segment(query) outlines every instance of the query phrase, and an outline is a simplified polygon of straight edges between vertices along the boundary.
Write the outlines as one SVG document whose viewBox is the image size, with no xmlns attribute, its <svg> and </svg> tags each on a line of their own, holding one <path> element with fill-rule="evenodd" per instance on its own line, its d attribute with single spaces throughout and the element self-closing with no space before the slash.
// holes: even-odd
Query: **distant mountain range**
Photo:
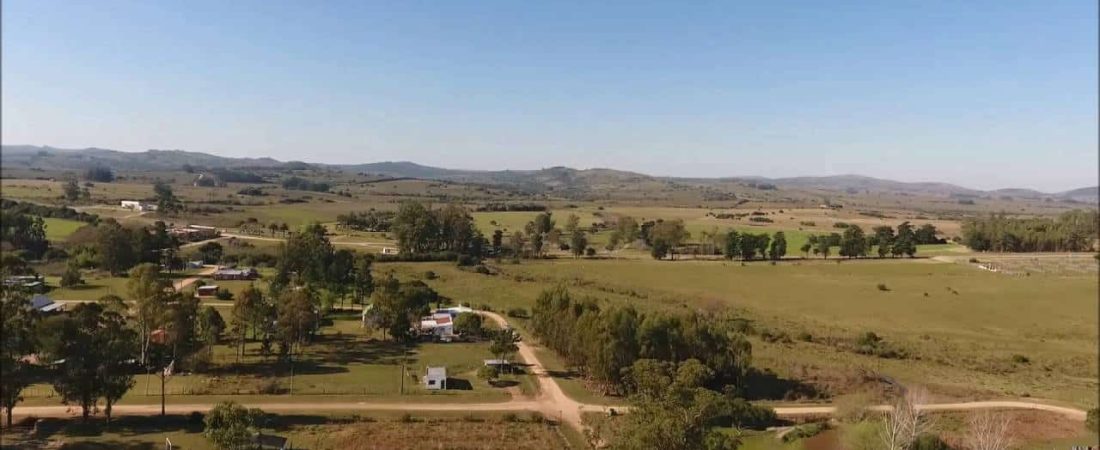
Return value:
<svg viewBox="0 0 1100 450">
<path fill-rule="evenodd" d="M 411 162 L 378 162 L 374 163 L 340 165 L 324 164 L 307 164 L 313 168 L 395 177 L 565 190 L 612 188 L 630 183 L 654 183 L 674 185 L 717 185 L 735 183 L 758 185 L 773 185 L 781 189 L 819 190 L 855 193 L 860 192 L 901 193 L 956 197 L 981 196 L 1024 198 L 1052 198 L 1096 203 L 1100 197 L 1100 188 L 1094 186 L 1054 193 L 1045 193 L 1029 189 L 1003 189 L 988 191 L 977 190 L 946 183 L 928 182 L 903 182 L 856 175 L 775 178 L 753 177 L 699 178 L 661 177 L 611 169 L 577 169 L 558 167 L 534 170 L 456 170 L 422 165 Z M 100 148 L 68 149 L 22 145 L 5 145 L 0 150 L 0 168 L 9 169 L 82 170 L 98 165 L 122 171 L 161 170 L 180 170 L 185 164 L 200 168 L 275 169 L 301 168 L 307 165 L 301 162 L 283 162 L 270 158 L 235 158 L 178 150 L 150 150 L 143 152 L 123 152 Z"/>
</svg>

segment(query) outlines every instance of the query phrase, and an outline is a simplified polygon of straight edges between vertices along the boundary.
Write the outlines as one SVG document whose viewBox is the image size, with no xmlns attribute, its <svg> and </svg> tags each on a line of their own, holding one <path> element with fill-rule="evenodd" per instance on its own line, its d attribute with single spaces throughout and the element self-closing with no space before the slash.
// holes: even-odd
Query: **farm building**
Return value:
<svg viewBox="0 0 1100 450">
<path fill-rule="evenodd" d="M 399 249 L 392 247 L 384 247 L 381 253 L 385 255 L 395 255 L 399 253 Z"/>
<path fill-rule="evenodd" d="M 253 280 L 258 277 L 258 273 L 254 268 L 238 269 L 222 268 L 214 272 L 212 276 L 214 280 Z"/>
<path fill-rule="evenodd" d="M 473 309 L 465 306 L 453 306 L 449 307 L 441 308 L 435 311 L 435 314 L 448 314 L 452 319 L 463 313 L 472 313 L 475 311 Z"/>
<path fill-rule="evenodd" d="M 218 285 L 204 285 L 196 288 L 196 295 L 199 297 L 211 297 L 216 295 L 218 290 Z"/>
<path fill-rule="evenodd" d="M 120 206 L 125 209 L 133 210 L 138 212 L 155 211 L 157 210 L 157 205 L 152 203 L 137 201 L 130 201 L 124 200 L 120 202 Z"/>
<path fill-rule="evenodd" d="M 213 227 L 194 225 L 189 225 L 185 227 L 172 227 L 168 233 L 184 242 L 192 242 L 216 238 L 220 235 L 219 231 Z"/>
<path fill-rule="evenodd" d="M 24 275 L 20 276 L 12 276 L 4 279 L 3 284 L 8 287 L 20 287 L 27 291 L 41 293 L 46 291 L 46 286 L 43 278 L 37 275 Z"/>
<path fill-rule="evenodd" d="M 426 374 L 424 380 L 425 388 L 431 390 L 445 390 L 447 382 L 447 373 L 445 367 L 432 367 L 428 366 L 426 370 Z"/>
</svg>

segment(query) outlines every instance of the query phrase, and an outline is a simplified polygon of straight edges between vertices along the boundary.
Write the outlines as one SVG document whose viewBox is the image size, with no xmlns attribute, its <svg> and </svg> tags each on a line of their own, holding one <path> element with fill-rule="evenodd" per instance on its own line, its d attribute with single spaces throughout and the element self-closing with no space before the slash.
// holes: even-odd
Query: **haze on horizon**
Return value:
<svg viewBox="0 0 1100 450">
<path fill-rule="evenodd" d="M 979 189 L 1023 187 L 1053 192 L 1098 184 L 1097 6 L 1095 1 L 1015 2 L 852 2 L 837 6 L 799 0 L 755 5 L 612 2 L 509 3 L 333 2 L 315 5 L 274 2 L 39 2 L 6 0 L 2 6 L 2 142 L 72 148 L 98 147 L 135 152 L 151 148 L 329 163 L 401 161 L 458 169 L 532 169 L 561 165 L 580 168 L 606 167 L 658 175 L 705 177 L 760 175 L 774 177 L 852 173 L 904 181 L 942 181 Z"/>
</svg>

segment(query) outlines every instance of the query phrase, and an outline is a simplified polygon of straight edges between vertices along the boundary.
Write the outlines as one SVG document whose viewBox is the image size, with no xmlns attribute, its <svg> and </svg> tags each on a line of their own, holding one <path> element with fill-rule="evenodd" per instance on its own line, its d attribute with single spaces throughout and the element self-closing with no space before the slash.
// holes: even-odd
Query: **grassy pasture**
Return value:
<svg viewBox="0 0 1100 450">
<path fill-rule="evenodd" d="M 56 218 L 44 218 L 46 237 L 49 241 L 56 242 L 63 241 L 78 229 L 88 224 L 80 221 Z"/>
<path fill-rule="evenodd" d="M 838 372 L 867 369 L 905 381 L 927 383 L 943 394 L 964 397 L 973 393 L 1042 397 L 1089 406 L 1095 399 L 1097 370 L 1096 363 L 1097 284 L 1095 276 L 1048 276 L 1012 277 L 983 271 L 964 265 L 937 263 L 930 260 L 837 262 L 807 261 L 773 265 L 698 261 L 578 260 L 534 261 L 498 265 L 501 274 L 489 276 L 462 271 L 446 263 L 382 264 L 377 270 L 393 269 L 410 277 L 431 269 L 440 277 L 427 283 L 454 300 L 490 304 L 497 308 L 530 307 L 541 290 L 562 282 L 576 295 L 600 298 L 645 310 L 698 308 L 707 311 L 734 309 L 757 323 L 757 327 L 785 331 L 793 338 L 803 330 L 813 335 L 813 342 L 774 343 L 754 342 L 755 362 L 795 378 L 806 372 Z M 866 331 L 873 331 L 912 355 L 908 360 L 885 359 L 839 350 Z M 1014 354 L 1026 357 L 1027 363 L 1013 362 Z"/>
</svg>

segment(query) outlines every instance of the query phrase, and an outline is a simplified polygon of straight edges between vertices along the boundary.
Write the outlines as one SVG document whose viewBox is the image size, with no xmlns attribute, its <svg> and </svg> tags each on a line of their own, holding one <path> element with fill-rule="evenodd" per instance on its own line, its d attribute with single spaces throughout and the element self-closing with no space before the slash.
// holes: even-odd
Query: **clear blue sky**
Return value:
<svg viewBox="0 0 1100 450">
<path fill-rule="evenodd" d="M 140 150 L 158 148 L 336 163 L 402 160 L 455 168 L 613 167 L 660 175 L 702 176 L 859 174 L 910 181 L 945 181 L 978 188 L 1029 187 L 1052 191 L 1097 184 L 1097 4 L 1096 0 L 1042 1 L 646 1 L 402 1 L 368 2 L 191 1 L 75 2 L 4 0 L 3 5 L 3 143 Z"/>
</svg>

